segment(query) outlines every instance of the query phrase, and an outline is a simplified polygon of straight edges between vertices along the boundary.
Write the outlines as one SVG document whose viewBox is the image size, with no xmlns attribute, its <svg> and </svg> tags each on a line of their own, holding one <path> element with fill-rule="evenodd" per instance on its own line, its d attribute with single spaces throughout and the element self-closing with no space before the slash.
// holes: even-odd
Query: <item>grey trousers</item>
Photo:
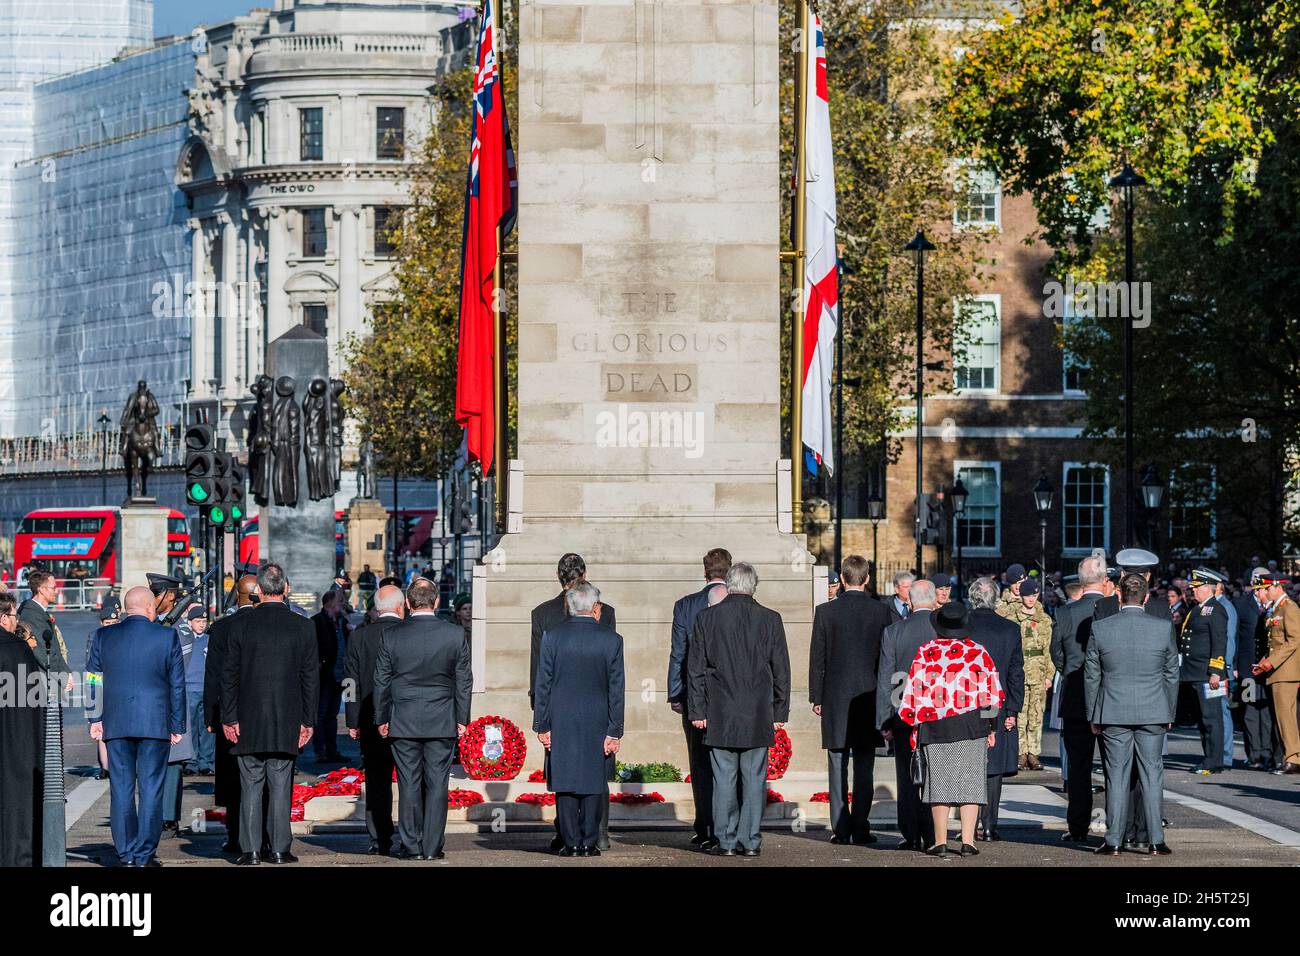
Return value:
<svg viewBox="0 0 1300 956">
<path fill-rule="evenodd" d="M 402 846 L 411 854 L 433 856 L 443 849 L 448 808 L 447 800 L 451 759 L 457 738 L 433 738 L 421 739 L 399 738 L 392 741 L 393 756 L 398 777 L 399 805 L 398 831 Z"/>
<path fill-rule="evenodd" d="M 841 838 L 864 837 L 870 834 L 869 814 L 874 790 L 874 749 L 863 748 L 831 749 L 827 751 L 828 765 L 830 817 L 833 833 Z M 852 801 L 848 801 L 850 762 L 852 766 Z"/>
<path fill-rule="evenodd" d="M 1137 763 L 1141 800 L 1146 823 L 1147 839 L 1152 844 L 1164 843 L 1162 820 L 1163 779 L 1163 748 L 1167 730 L 1165 725 L 1140 725 L 1136 726 L 1108 725 L 1102 728 L 1103 759 L 1107 769 L 1106 810 L 1107 825 L 1106 844 L 1115 847 L 1122 846 L 1128 825 L 1128 805 L 1132 792 L 1128 785 L 1135 758 Z"/>
<path fill-rule="evenodd" d="M 747 749 L 711 748 L 710 755 L 713 777 L 713 815 L 714 833 L 723 849 L 759 849 L 761 842 L 761 821 L 765 806 L 765 787 L 768 753 L 768 747 Z"/>
<path fill-rule="evenodd" d="M 292 839 L 291 826 L 291 811 L 294 756 L 285 754 L 238 755 L 241 794 L 239 842 L 241 851 L 245 853 L 259 852 L 264 842 L 268 844 L 272 852 L 283 853 L 289 851 Z M 264 792 L 267 798 L 265 818 L 267 832 L 265 840 L 263 834 L 263 808 Z"/>
</svg>

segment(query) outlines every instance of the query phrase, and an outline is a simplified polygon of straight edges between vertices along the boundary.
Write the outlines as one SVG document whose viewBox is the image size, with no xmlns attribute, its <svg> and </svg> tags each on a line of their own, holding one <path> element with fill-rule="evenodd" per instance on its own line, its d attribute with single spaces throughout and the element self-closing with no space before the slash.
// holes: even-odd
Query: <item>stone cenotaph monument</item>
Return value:
<svg viewBox="0 0 1300 956">
<path fill-rule="evenodd" d="M 528 692 L 531 608 L 557 593 L 556 562 L 564 551 L 583 554 L 590 579 L 617 610 L 618 629 L 625 639 L 626 734 L 620 760 L 667 760 L 686 770 L 681 718 L 666 702 L 673 601 L 703 586 L 702 557 L 709 548 L 724 547 L 759 571 L 758 599 L 785 619 L 794 681 L 790 723 L 796 769 L 823 769 L 818 725 L 805 701 L 812 607 L 825 597 L 825 578 L 790 527 L 790 463 L 781 460 L 780 182 L 778 128 L 778 22 L 775 4 L 744 2 L 534 2 L 521 7 L 519 100 L 518 452 L 509 483 L 510 530 L 474 571 L 475 715 L 500 714 L 531 730 Z M 541 765 L 541 749 L 530 732 L 528 770 Z"/>
</svg>

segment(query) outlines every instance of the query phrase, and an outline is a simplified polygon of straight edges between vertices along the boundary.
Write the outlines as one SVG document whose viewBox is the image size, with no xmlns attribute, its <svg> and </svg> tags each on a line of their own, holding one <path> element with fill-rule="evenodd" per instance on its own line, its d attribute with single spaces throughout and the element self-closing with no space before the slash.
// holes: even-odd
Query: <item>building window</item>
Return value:
<svg viewBox="0 0 1300 956">
<path fill-rule="evenodd" d="M 404 154 L 405 128 L 405 109 L 400 107 L 378 107 L 377 112 L 376 141 L 376 155 L 378 159 L 402 159 Z"/>
<path fill-rule="evenodd" d="M 1067 553 L 1086 553 L 1098 548 L 1108 550 L 1108 526 L 1109 508 L 1108 469 L 1101 465 L 1066 463 L 1064 468 L 1062 504 L 1063 536 L 1063 551 Z"/>
<path fill-rule="evenodd" d="M 389 257 L 396 253 L 396 245 L 393 240 L 392 231 L 400 223 L 400 209 L 389 207 L 375 207 L 374 212 L 374 254 L 378 257 Z"/>
<path fill-rule="evenodd" d="M 1215 469 L 1212 464 L 1193 463 L 1179 466 L 1171 472 L 1169 484 L 1169 501 L 1168 540 L 1173 546 L 1172 553 L 1180 557 L 1211 557 L 1216 555 L 1216 529 L 1215 514 L 1216 480 Z"/>
<path fill-rule="evenodd" d="M 1000 553 L 1000 462 L 965 462 L 957 461 L 955 465 L 955 473 L 968 491 L 965 513 L 959 522 L 954 516 L 954 541 L 959 541 L 964 551 L 994 555 Z"/>
<path fill-rule="evenodd" d="M 323 109 L 318 107 L 299 109 L 300 125 L 300 161 L 323 161 Z"/>
<path fill-rule="evenodd" d="M 971 162 L 964 162 L 958 165 L 956 180 L 957 199 L 954 211 L 954 226 L 958 228 L 1000 228 L 1000 182 L 995 171 Z"/>
<path fill-rule="evenodd" d="M 981 295 L 968 300 L 954 302 L 958 315 L 954 337 L 954 388 L 960 391 L 997 391 L 999 384 L 1000 350 L 1000 295 Z"/>
<path fill-rule="evenodd" d="M 326 255 L 327 236 L 326 229 L 326 211 L 324 207 L 301 209 L 301 215 L 303 230 L 303 238 L 302 255 L 307 258 L 320 258 Z"/>
<path fill-rule="evenodd" d="M 1062 358 L 1063 364 L 1063 390 L 1067 393 L 1085 393 L 1087 386 L 1087 377 L 1088 369 L 1081 359 L 1070 350 L 1069 345 L 1072 335 L 1076 333 L 1079 319 L 1074 298 L 1071 296 L 1065 300 L 1065 313 L 1063 317 L 1063 330 L 1065 342 Z"/>
<path fill-rule="evenodd" d="M 323 337 L 327 337 L 327 330 L 328 310 L 325 304 L 305 304 L 303 308 L 303 325 Z"/>
</svg>

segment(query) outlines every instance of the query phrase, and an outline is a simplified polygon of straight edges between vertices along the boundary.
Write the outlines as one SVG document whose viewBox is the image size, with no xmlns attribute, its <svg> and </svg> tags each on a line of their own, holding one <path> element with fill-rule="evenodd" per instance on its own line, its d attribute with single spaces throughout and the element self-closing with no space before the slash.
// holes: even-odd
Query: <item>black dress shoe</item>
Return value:
<svg viewBox="0 0 1300 956">
<path fill-rule="evenodd" d="M 417 860 L 422 858 L 421 854 L 410 851 L 403 845 L 399 847 L 394 855 L 397 859 L 408 860 L 406 859 Z"/>
<path fill-rule="evenodd" d="M 603 837 L 598 840 L 595 848 L 602 850 L 610 850 L 610 842 L 607 837 Z"/>
<path fill-rule="evenodd" d="M 555 835 L 550 843 L 550 850 L 553 852 L 558 852 L 565 848 L 565 845 L 562 837 Z"/>
<path fill-rule="evenodd" d="M 1168 845 L 1162 842 L 1151 846 L 1149 850 L 1149 855 L 1164 856 L 1171 855 L 1173 851 Z"/>
<path fill-rule="evenodd" d="M 439 850 L 438 852 L 432 855 L 427 855 L 425 859 L 434 861 L 439 860 L 443 860 L 446 858 L 446 854 L 444 850 Z"/>
<path fill-rule="evenodd" d="M 946 855 L 948 851 L 946 843 L 944 844 L 937 844 L 929 848 L 924 851 L 926 855 L 938 857 L 942 857 Z"/>
<path fill-rule="evenodd" d="M 137 863 L 136 867 L 153 868 L 158 868 L 163 866 L 163 863 L 155 856 L 143 863 Z"/>
<path fill-rule="evenodd" d="M 692 836 L 690 843 L 694 846 L 700 846 L 712 839 L 711 837 L 697 833 Z"/>
<path fill-rule="evenodd" d="M 1061 836 L 1061 841 L 1067 843 L 1086 843 L 1089 837 L 1085 834 L 1075 834 L 1067 832 Z"/>
<path fill-rule="evenodd" d="M 878 839 L 874 834 L 866 833 L 853 835 L 850 842 L 855 845 L 870 845 L 878 843 Z"/>
<path fill-rule="evenodd" d="M 919 851 L 922 849 L 919 842 L 908 840 L 906 839 L 896 844 L 893 849 L 903 851 Z"/>
<path fill-rule="evenodd" d="M 737 850 L 733 848 L 725 848 L 720 845 L 711 851 L 712 855 L 726 857 L 733 857 L 737 855 Z"/>
<path fill-rule="evenodd" d="M 1291 775 L 1300 774 L 1300 764 L 1288 762 L 1284 762 L 1280 767 L 1272 772 L 1275 775 Z"/>
<path fill-rule="evenodd" d="M 583 849 L 583 855 L 587 857 L 598 857 L 602 855 L 602 852 L 598 846 L 594 846 L 592 847 L 587 847 Z"/>
<path fill-rule="evenodd" d="M 178 821 L 172 820 L 163 821 L 162 828 L 165 831 L 173 831 L 178 830 Z"/>
<path fill-rule="evenodd" d="M 561 857 L 578 857 L 584 855 L 580 848 L 564 846 L 561 846 L 557 855 Z"/>
<path fill-rule="evenodd" d="M 716 849 L 720 846 L 719 840 L 715 837 L 710 837 L 699 843 L 696 848 L 703 852 L 710 852 Z"/>
<path fill-rule="evenodd" d="M 284 852 L 271 852 L 268 858 L 268 862 L 275 864 L 288 864 L 298 862 L 298 858 L 292 852 L 286 851 Z"/>
<path fill-rule="evenodd" d="M 999 832 L 994 830 L 987 833 L 987 840 L 993 842 L 1000 842 L 1002 839 Z"/>
<path fill-rule="evenodd" d="M 249 865 L 257 865 L 261 862 L 259 854 L 255 853 L 241 853 L 234 863 L 242 866 Z"/>
<path fill-rule="evenodd" d="M 1121 848 L 1104 843 L 1093 850 L 1094 854 L 1101 856 L 1118 857 L 1121 853 Z"/>
<path fill-rule="evenodd" d="M 1121 849 L 1127 852 L 1146 854 L 1150 851 L 1150 844 L 1145 842 L 1125 840 L 1122 845 Z"/>
<path fill-rule="evenodd" d="M 752 858 L 759 857 L 761 854 L 761 848 L 746 848 L 739 851 L 739 855 L 743 857 Z"/>
<path fill-rule="evenodd" d="M 850 837 L 842 836 L 833 833 L 829 841 L 833 845 L 847 845 L 852 842 Z"/>
<path fill-rule="evenodd" d="M 367 851 L 367 855 L 377 855 L 381 854 L 380 845 L 378 841 L 372 840 L 369 845 Z"/>
<path fill-rule="evenodd" d="M 960 857 L 977 856 L 980 852 L 978 848 L 970 844 L 963 843 L 960 847 L 959 854 Z"/>
<path fill-rule="evenodd" d="M 221 846 L 221 852 L 227 854 L 233 854 L 238 855 L 243 853 L 238 844 L 227 841 Z"/>
<path fill-rule="evenodd" d="M 126 860 L 128 861 L 119 861 L 119 867 L 129 868 L 133 868 L 137 865 L 132 861 Z"/>
</svg>

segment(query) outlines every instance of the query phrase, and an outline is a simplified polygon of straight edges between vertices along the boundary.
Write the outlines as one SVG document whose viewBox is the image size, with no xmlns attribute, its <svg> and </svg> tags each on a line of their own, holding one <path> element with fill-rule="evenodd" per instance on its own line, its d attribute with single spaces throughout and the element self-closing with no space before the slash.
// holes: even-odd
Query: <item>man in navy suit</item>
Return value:
<svg viewBox="0 0 1300 956">
<path fill-rule="evenodd" d="M 718 845 L 713 829 L 712 806 L 712 775 L 709 753 L 703 742 L 705 732 L 694 727 L 685 712 L 686 692 L 686 663 L 690 636 L 693 632 L 696 616 L 709 605 L 709 594 L 712 589 L 721 587 L 725 593 L 725 581 L 732 562 L 731 554 L 723 548 L 714 548 L 703 557 L 705 586 L 676 600 L 673 610 L 668 678 L 668 701 L 674 712 L 681 715 L 688 753 L 688 763 L 695 810 L 693 845 L 703 851 L 710 851 Z"/>
<path fill-rule="evenodd" d="M 115 848 L 123 866 L 161 866 L 155 857 L 163 822 L 163 784 L 170 747 L 181 739 L 186 730 L 185 675 L 181 645 L 175 629 L 157 624 L 154 597 L 147 587 L 135 587 L 127 590 L 124 600 L 125 617 L 115 626 L 99 628 L 92 636 L 87 665 L 90 700 L 87 710 L 92 738 L 106 741 L 110 776 L 110 821 Z"/>
</svg>

